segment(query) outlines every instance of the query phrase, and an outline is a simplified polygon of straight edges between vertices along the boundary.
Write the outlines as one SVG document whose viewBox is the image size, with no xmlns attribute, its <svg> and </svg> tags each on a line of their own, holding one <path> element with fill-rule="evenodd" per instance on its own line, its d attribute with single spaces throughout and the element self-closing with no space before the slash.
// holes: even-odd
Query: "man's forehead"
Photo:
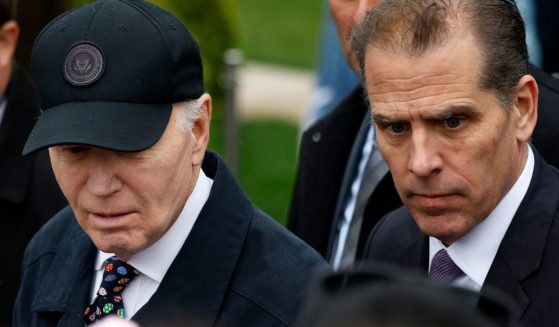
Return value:
<svg viewBox="0 0 559 327">
<path fill-rule="evenodd" d="M 481 55 L 472 48 L 474 41 L 472 35 L 461 38 L 457 38 L 448 42 L 443 46 L 431 48 L 421 55 L 416 56 L 405 53 L 372 46 L 367 49 L 365 60 L 365 81 L 368 93 L 371 98 L 382 96 L 399 96 L 404 99 L 412 99 L 425 93 L 425 88 L 434 88 L 433 94 L 437 93 L 436 87 L 451 87 L 457 89 L 462 87 L 469 88 L 479 84 L 479 74 L 482 66 Z"/>
</svg>

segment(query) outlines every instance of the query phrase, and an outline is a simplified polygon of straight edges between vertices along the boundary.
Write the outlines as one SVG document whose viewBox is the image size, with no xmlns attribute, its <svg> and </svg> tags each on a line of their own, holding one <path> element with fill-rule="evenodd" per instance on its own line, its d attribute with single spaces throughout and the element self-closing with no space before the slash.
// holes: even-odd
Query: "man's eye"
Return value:
<svg viewBox="0 0 559 327">
<path fill-rule="evenodd" d="M 388 126 L 391 132 L 395 134 L 400 134 L 404 132 L 405 130 L 405 125 L 402 123 L 393 123 Z"/>
<path fill-rule="evenodd" d="M 451 117 L 444 120 L 447 127 L 453 129 L 457 128 L 461 125 L 462 121 L 462 119 L 455 117 Z"/>
<path fill-rule="evenodd" d="M 86 149 L 86 147 L 82 146 L 71 146 L 73 147 L 68 147 L 66 150 L 73 154 L 77 154 L 85 151 Z"/>
</svg>

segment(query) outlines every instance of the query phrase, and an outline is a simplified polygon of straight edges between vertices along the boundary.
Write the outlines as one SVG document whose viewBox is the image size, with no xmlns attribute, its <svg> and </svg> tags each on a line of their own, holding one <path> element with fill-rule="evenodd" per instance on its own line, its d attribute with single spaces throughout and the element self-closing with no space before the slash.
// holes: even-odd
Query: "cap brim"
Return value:
<svg viewBox="0 0 559 327">
<path fill-rule="evenodd" d="M 125 152 L 133 152 L 145 150 L 153 145 L 160 139 L 168 124 L 172 110 L 172 104 L 146 104 L 111 102 L 74 102 L 52 107 L 44 111 L 29 136 L 23 150 L 24 155 L 53 146 L 65 144 L 80 144 L 87 145 Z"/>
</svg>

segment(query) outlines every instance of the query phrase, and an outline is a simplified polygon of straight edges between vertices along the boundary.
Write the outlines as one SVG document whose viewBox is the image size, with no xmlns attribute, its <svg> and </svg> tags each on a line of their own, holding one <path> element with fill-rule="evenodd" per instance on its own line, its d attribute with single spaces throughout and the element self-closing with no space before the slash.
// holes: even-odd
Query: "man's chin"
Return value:
<svg viewBox="0 0 559 327">
<path fill-rule="evenodd" d="M 120 258 L 124 260 L 129 257 L 135 252 L 131 248 L 130 244 L 123 238 L 115 238 L 115 236 L 109 236 L 103 235 L 105 236 L 92 237 L 92 241 L 99 250 L 106 253 L 113 253 Z"/>
<path fill-rule="evenodd" d="M 466 228 L 463 226 L 456 225 L 459 218 L 442 215 L 421 215 L 417 216 L 412 214 L 419 228 L 423 234 L 436 238 L 448 246 L 453 243 L 467 233 Z"/>
</svg>

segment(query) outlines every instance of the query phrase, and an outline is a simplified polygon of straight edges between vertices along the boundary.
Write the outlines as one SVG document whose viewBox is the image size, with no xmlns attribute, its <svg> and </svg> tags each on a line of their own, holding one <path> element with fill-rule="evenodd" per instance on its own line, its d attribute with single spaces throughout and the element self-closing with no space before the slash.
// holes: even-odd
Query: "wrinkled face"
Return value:
<svg viewBox="0 0 559 327">
<path fill-rule="evenodd" d="M 157 241 L 172 225 L 180 213 L 195 184 L 205 148 L 205 139 L 199 135 L 201 129 L 195 125 L 193 131 L 188 133 L 181 130 L 178 109 L 174 107 L 169 124 L 158 143 L 144 151 L 133 153 L 124 153 L 93 147 L 78 145 L 65 145 L 49 148 L 52 165 L 57 181 L 70 204 L 80 225 L 100 250 L 116 254 L 125 260 Z"/>
<path fill-rule="evenodd" d="M 363 19 L 367 11 L 377 6 L 382 0 L 330 0 L 329 3 L 332 16 L 335 23 L 342 48 L 350 66 L 356 68 L 356 61 L 350 51 L 350 39 L 352 31 L 352 27 Z"/>
<path fill-rule="evenodd" d="M 406 54 L 397 54 L 371 47 L 367 51 L 365 72 L 367 89 L 372 105 L 379 147 L 391 170 L 397 191 L 424 234 L 436 237 L 448 245 L 457 240 L 486 218 L 512 186 L 522 171 L 527 153 L 526 143 L 531 132 L 519 128 L 520 114 L 516 104 L 508 112 L 499 102 L 493 92 L 481 89 L 478 85 L 481 61 L 477 46 L 472 37 L 463 35 L 454 37 L 444 46 L 432 49 L 418 57 L 411 57 Z"/>
</svg>

